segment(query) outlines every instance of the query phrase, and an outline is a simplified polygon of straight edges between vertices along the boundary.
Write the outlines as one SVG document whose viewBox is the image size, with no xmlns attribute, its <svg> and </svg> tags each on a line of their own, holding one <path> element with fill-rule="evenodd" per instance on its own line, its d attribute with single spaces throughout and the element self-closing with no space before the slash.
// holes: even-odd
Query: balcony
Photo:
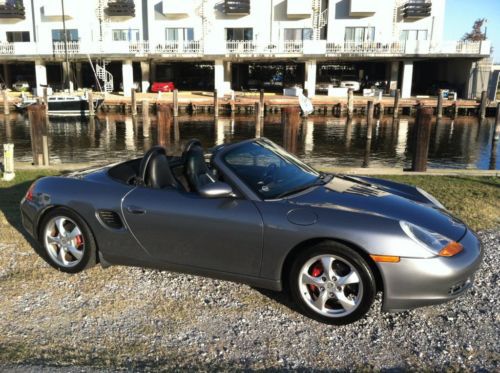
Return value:
<svg viewBox="0 0 500 373">
<path fill-rule="evenodd" d="M 418 19 L 427 17 L 431 16 L 431 12 L 432 6 L 431 2 L 423 0 L 422 1 L 414 0 L 410 0 L 404 4 L 402 8 L 402 12 L 403 18 L 409 20 L 414 19 Z"/>
<path fill-rule="evenodd" d="M 0 4 L 0 19 L 25 19 L 25 9 L 22 0 L 17 0 L 13 1 L 8 1 L 4 4 Z"/>
<path fill-rule="evenodd" d="M 312 0 L 287 0 L 287 14 L 288 18 L 303 18 L 310 17 L 312 13 Z"/>
<path fill-rule="evenodd" d="M 368 1 L 364 0 L 350 0 L 349 16 L 354 17 L 365 17 L 373 15 L 376 12 L 377 2 L 376 0 L 372 0 Z"/>
<path fill-rule="evenodd" d="M 250 14 L 250 0 L 225 0 L 224 3 L 224 13 L 228 15 L 246 15 Z"/>
<path fill-rule="evenodd" d="M 67 45 L 67 51 L 70 56 L 85 58 L 87 55 L 100 57 L 105 56 L 139 57 L 168 56 L 173 56 L 181 58 L 198 58 L 204 55 L 216 55 L 240 58 L 294 58 L 308 56 L 318 58 L 323 57 L 332 58 L 345 57 L 368 58 L 378 57 L 395 58 L 421 56 L 443 57 L 448 56 L 467 56 L 476 57 L 489 55 L 491 45 L 489 40 L 476 42 L 462 41 L 444 41 L 435 43 L 428 40 L 389 41 L 381 42 L 328 42 L 324 40 L 288 40 L 272 42 L 260 41 L 227 41 L 214 46 L 213 43 L 206 45 L 201 41 L 169 41 L 156 44 L 146 41 L 107 41 L 103 42 L 83 41 L 70 41 Z M 63 59 L 66 51 L 64 42 L 45 43 L 29 42 L 0 42 L 0 57 L 16 59 L 18 57 L 43 57 L 54 56 Z"/>
<path fill-rule="evenodd" d="M 133 0 L 115 0 L 109 2 L 106 10 L 106 14 L 111 17 L 135 17 L 135 4 Z"/>
</svg>

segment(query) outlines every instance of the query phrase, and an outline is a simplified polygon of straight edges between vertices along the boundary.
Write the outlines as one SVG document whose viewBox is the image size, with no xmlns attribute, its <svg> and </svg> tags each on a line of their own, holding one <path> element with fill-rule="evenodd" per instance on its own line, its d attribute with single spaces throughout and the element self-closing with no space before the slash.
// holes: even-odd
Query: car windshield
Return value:
<svg viewBox="0 0 500 373">
<path fill-rule="evenodd" d="M 294 156 L 272 142 L 265 139 L 260 139 L 255 141 L 245 143 L 227 152 L 223 158 L 227 166 L 249 187 L 263 199 L 271 199 L 283 197 L 308 188 L 322 182 L 323 177 L 321 174 L 302 162 Z"/>
</svg>

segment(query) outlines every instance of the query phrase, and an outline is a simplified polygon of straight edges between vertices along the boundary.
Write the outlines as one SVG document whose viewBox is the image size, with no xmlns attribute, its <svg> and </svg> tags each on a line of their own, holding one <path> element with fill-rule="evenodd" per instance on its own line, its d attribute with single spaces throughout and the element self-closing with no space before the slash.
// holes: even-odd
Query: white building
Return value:
<svg viewBox="0 0 500 373">
<path fill-rule="evenodd" d="M 453 85 L 463 97 L 474 97 L 478 87 L 472 87 L 477 62 L 490 54 L 489 42 L 443 41 L 445 0 L 108 0 L 64 0 L 64 26 L 62 0 L 7 0 L 0 3 L 0 63 L 4 64 L 0 72 L 6 85 L 10 85 L 17 80 L 27 80 L 33 86 L 49 84 L 57 88 L 63 84 L 65 52 L 67 48 L 74 81 L 79 88 L 96 84 L 89 60 L 105 62 L 114 79 L 115 91 L 122 86 L 127 93 L 136 81 L 145 91 L 152 81 L 173 81 L 179 89 L 217 89 L 221 92 L 259 88 L 279 91 L 286 85 L 302 85 L 313 96 L 319 83 L 329 83 L 349 77 L 364 81 L 387 81 L 387 91 L 401 88 L 403 97 L 426 93 L 435 86 Z"/>
</svg>

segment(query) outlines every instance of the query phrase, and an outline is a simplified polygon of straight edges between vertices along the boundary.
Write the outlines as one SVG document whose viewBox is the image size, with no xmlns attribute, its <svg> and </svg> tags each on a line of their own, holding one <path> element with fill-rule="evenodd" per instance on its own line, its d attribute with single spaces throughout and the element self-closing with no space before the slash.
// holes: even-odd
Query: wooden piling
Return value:
<svg viewBox="0 0 500 373">
<path fill-rule="evenodd" d="M 439 90 L 438 95 L 437 107 L 436 111 L 436 115 L 438 119 L 442 118 L 443 110 L 443 92 L 440 88 Z"/>
<path fill-rule="evenodd" d="M 157 128 L 157 144 L 167 148 L 167 150 L 170 146 L 171 142 L 170 143 L 171 134 L 172 114 L 171 112 L 172 110 L 170 105 L 162 104 L 158 104 L 158 110 L 157 117 L 158 115 Z"/>
<path fill-rule="evenodd" d="M 352 117 L 354 112 L 354 103 L 353 90 L 354 89 L 350 88 L 348 90 L 348 98 L 347 109 L 347 113 L 348 117 Z"/>
<path fill-rule="evenodd" d="M 424 107 L 420 106 L 417 110 L 417 116 L 415 121 L 413 154 L 412 165 L 412 171 L 423 172 L 427 170 L 427 166 L 428 154 L 432 125 L 433 107 Z"/>
<path fill-rule="evenodd" d="M 95 115 L 94 104 L 93 93 L 91 89 L 89 92 L 88 90 L 88 98 L 89 112 L 89 116 L 91 116 L 91 117 Z"/>
<path fill-rule="evenodd" d="M 10 110 L 8 97 L 6 89 L 5 91 L 4 89 L 2 93 L 3 95 L 4 113 L 5 115 L 9 115 L 10 114 Z"/>
<path fill-rule="evenodd" d="M 217 118 L 218 118 L 219 114 L 219 107 L 218 96 L 218 92 L 216 88 L 214 91 L 214 117 Z"/>
<path fill-rule="evenodd" d="M 281 109 L 281 121 L 283 137 L 283 146 L 288 152 L 295 153 L 297 149 L 297 139 L 298 131 L 300 123 L 300 107 L 287 107 Z"/>
<path fill-rule="evenodd" d="M 150 127 L 149 105 L 149 100 L 143 100 L 142 103 L 142 107 L 143 127 L 143 135 L 144 139 L 149 137 Z"/>
<path fill-rule="evenodd" d="M 137 114 L 137 103 L 136 92 L 135 88 L 131 88 L 131 114 L 132 116 L 136 116 Z"/>
<path fill-rule="evenodd" d="M 178 117 L 179 110 L 178 101 L 178 91 L 176 88 L 173 92 L 173 115 L 174 117 Z"/>
<path fill-rule="evenodd" d="M 48 89 L 49 88 L 45 87 L 43 89 L 43 104 L 44 104 L 46 109 L 45 112 L 46 116 L 48 116 Z"/>
<path fill-rule="evenodd" d="M 487 98 L 487 93 L 486 91 L 482 91 L 481 96 L 479 112 L 479 117 L 480 119 L 484 119 L 486 116 Z"/>
<path fill-rule="evenodd" d="M 399 112 L 400 96 L 401 92 L 398 88 L 395 92 L 394 102 L 393 113 L 393 118 L 395 119 L 399 117 Z"/>
<path fill-rule="evenodd" d="M 374 102 L 371 100 L 370 99 L 367 103 L 367 108 L 366 112 L 367 116 L 367 121 L 373 121 L 374 115 Z"/>
<path fill-rule="evenodd" d="M 262 124 L 262 118 L 260 115 L 260 102 L 256 102 L 255 105 L 255 138 L 260 138 L 262 134 L 262 127 L 261 122 Z"/>
<path fill-rule="evenodd" d="M 258 113 L 260 117 L 264 117 L 265 108 L 264 99 L 264 90 L 262 89 L 260 90 L 259 105 L 259 111 Z"/>
<path fill-rule="evenodd" d="M 31 141 L 33 157 L 33 164 L 38 166 L 49 165 L 48 143 L 47 132 L 47 122 L 45 112 L 45 106 L 38 104 L 28 106 L 28 113 L 30 128 Z"/>
</svg>

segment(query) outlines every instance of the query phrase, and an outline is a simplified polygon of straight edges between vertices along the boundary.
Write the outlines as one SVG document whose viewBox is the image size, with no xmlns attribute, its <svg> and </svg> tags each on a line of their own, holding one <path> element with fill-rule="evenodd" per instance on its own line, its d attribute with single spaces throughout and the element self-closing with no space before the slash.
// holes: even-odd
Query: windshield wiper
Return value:
<svg viewBox="0 0 500 373">
<path fill-rule="evenodd" d="M 284 192 L 273 198 L 277 199 L 285 197 L 290 195 L 295 194 L 301 191 L 306 190 L 312 187 L 316 186 L 323 185 L 329 181 L 328 175 L 324 177 L 323 178 L 319 177 L 313 182 L 308 184 L 297 187 Z"/>
</svg>

